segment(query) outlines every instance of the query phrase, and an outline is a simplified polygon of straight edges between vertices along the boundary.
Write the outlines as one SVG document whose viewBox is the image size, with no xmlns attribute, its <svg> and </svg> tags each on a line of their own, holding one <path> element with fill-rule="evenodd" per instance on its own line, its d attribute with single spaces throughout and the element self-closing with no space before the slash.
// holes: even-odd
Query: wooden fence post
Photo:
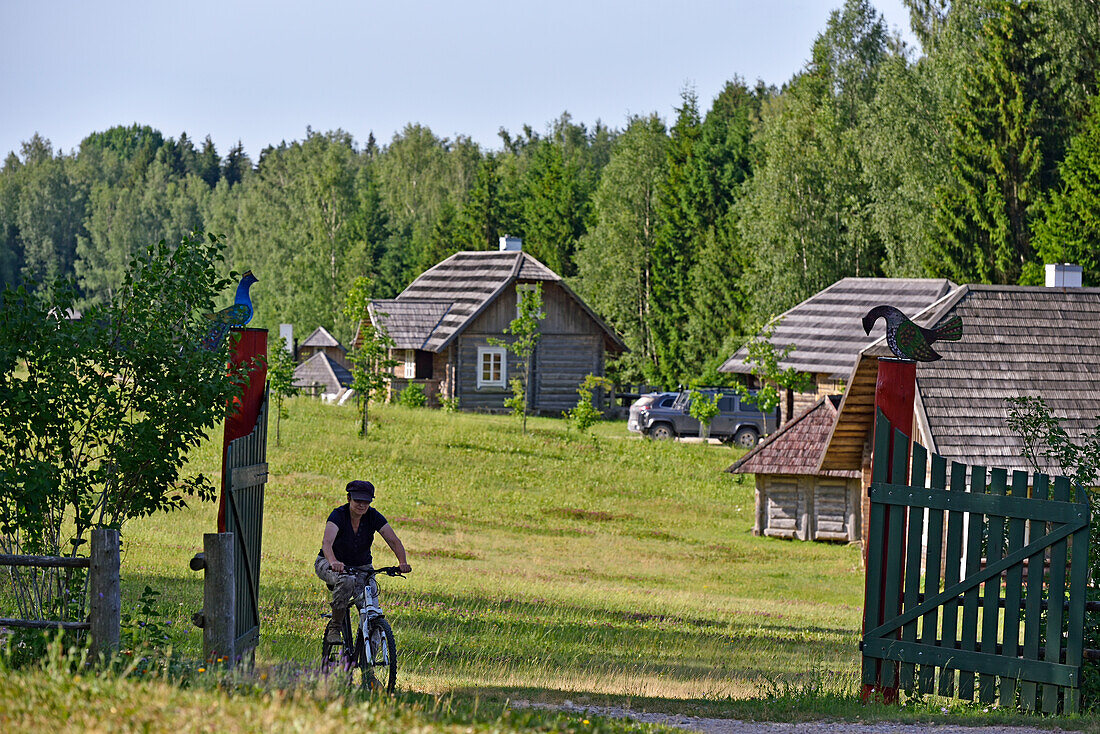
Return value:
<svg viewBox="0 0 1100 734">
<path fill-rule="evenodd" d="M 117 529 L 92 529 L 91 535 L 89 580 L 90 602 L 89 617 L 92 658 L 108 660 L 118 651 L 120 640 L 121 597 L 120 592 L 120 556 L 119 533 Z"/>
<path fill-rule="evenodd" d="M 235 612 L 236 606 L 235 589 L 234 533 L 208 533 L 203 536 L 204 544 L 203 646 L 205 660 L 215 662 L 223 657 L 230 666 L 235 662 L 235 643 L 236 635 Z"/>
</svg>

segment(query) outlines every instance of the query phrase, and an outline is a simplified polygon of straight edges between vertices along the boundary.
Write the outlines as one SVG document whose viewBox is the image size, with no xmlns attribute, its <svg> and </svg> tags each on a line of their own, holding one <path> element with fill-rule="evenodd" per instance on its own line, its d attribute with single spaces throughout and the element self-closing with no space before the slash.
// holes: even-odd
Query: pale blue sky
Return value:
<svg viewBox="0 0 1100 734">
<path fill-rule="evenodd" d="M 409 121 L 426 124 L 439 136 L 468 135 L 484 146 L 499 149 L 498 128 L 518 131 L 525 122 L 540 131 L 567 109 L 576 121 L 621 127 L 629 114 L 654 112 L 669 119 L 685 84 L 695 88 L 704 112 L 725 81 L 735 76 L 781 85 L 806 63 L 813 39 L 842 0 L 556 0 L 552 2 L 469 0 L 331 0 L 323 2 L 209 0 L 169 3 L 156 0 L 0 0 L 0 159 L 37 131 L 67 152 L 91 132 L 134 122 L 150 125 L 175 138 L 184 131 L 199 142 L 209 133 L 223 155 L 239 138 L 254 159 L 265 145 L 303 138 L 307 124 L 318 130 L 344 128 L 362 143 L 371 131 L 384 144 Z M 872 0 L 891 26 L 913 43 L 902 0 Z"/>
</svg>

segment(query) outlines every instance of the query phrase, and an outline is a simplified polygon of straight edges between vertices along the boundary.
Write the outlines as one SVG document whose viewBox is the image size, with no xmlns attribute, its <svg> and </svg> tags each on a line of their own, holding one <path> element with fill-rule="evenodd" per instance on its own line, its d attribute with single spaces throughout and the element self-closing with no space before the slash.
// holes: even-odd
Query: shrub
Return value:
<svg viewBox="0 0 1100 734">
<path fill-rule="evenodd" d="M 123 282 L 106 305 L 87 308 L 80 319 L 66 318 L 78 294 L 75 282 L 61 279 L 47 288 L 28 284 L 3 292 L 0 325 L 0 469 L 0 548 L 4 553 L 77 557 L 86 553 L 87 534 L 95 527 L 121 528 L 129 518 L 185 507 L 186 498 L 213 499 L 216 491 L 207 476 L 181 477 L 180 471 L 188 455 L 225 416 L 227 402 L 239 393 L 251 364 L 226 372 L 230 339 L 212 352 L 199 346 L 210 324 L 201 314 L 214 310 L 215 299 L 231 282 L 216 275 L 224 244 L 220 238 L 194 233 L 170 249 L 163 240 L 132 261 Z M 84 619 L 87 575 L 60 568 L 30 575 L 11 569 L 20 614 L 25 618 Z"/>
<path fill-rule="evenodd" d="M 456 413 L 459 409 L 459 399 L 456 395 L 455 397 L 440 397 L 439 400 L 442 411 L 446 413 Z"/>
<path fill-rule="evenodd" d="M 596 388 L 611 389 L 611 380 L 588 373 L 577 390 L 580 397 L 576 406 L 565 413 L 565 417 L 569 419 L 571 423 L 579 432 L 584 433 L 602 418 L 602 414 L 593 404 L 593 395 Z"/>
<path fill-rule="evenodd" d="M 406 407 L 415 408 L 425 407 L 428 399 L 423 386 L 418 383 L 410 383 L 398 394 L 398 403 Z"/>
</svg>

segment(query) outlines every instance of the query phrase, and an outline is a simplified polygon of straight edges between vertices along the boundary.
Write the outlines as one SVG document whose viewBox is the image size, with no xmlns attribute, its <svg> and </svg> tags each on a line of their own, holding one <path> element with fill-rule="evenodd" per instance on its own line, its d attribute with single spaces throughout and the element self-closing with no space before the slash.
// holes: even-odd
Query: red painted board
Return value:
<svg viewBox="0 0 1100 734">
<path fill-rule="evenodd" d="M 235 365 L 250 361 L 256 357 L 264 357 L 262 365 L 250 375 L 249 382 L 241 398 L 234 400 L 225 422 L 222 453 L 222 479 L 218 515 L 218 532 L 226 532 L 225 512 L 226 508 L 225 501 L 228 479 L 226 475 L 225 459 L 226 451 L 230 442 L 251 433 L 256 424 L 263 399 L 266 381 L 267 329 L 243 328 L 230 330 L 230 339 L 237 339 L 230 357 L 230 364 Z"/>
</svg>

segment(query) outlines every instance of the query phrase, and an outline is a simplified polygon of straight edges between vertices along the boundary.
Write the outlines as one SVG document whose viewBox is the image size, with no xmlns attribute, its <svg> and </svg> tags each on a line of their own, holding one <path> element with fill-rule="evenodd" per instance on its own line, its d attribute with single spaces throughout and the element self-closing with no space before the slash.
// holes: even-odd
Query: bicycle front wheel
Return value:
<svg viewBox="0 0 1100 734">
<path fill-rule="evenodd" d="M 376 618 L 369 623 L 369 643 L 361 648 L 360 657 L 364 683 L 372 690 L 383 691 L 391 695 L 395 689 L 397 673 L 397 664 L 395 639 L 390 625 L 385 618 Z"/>
</svg>

